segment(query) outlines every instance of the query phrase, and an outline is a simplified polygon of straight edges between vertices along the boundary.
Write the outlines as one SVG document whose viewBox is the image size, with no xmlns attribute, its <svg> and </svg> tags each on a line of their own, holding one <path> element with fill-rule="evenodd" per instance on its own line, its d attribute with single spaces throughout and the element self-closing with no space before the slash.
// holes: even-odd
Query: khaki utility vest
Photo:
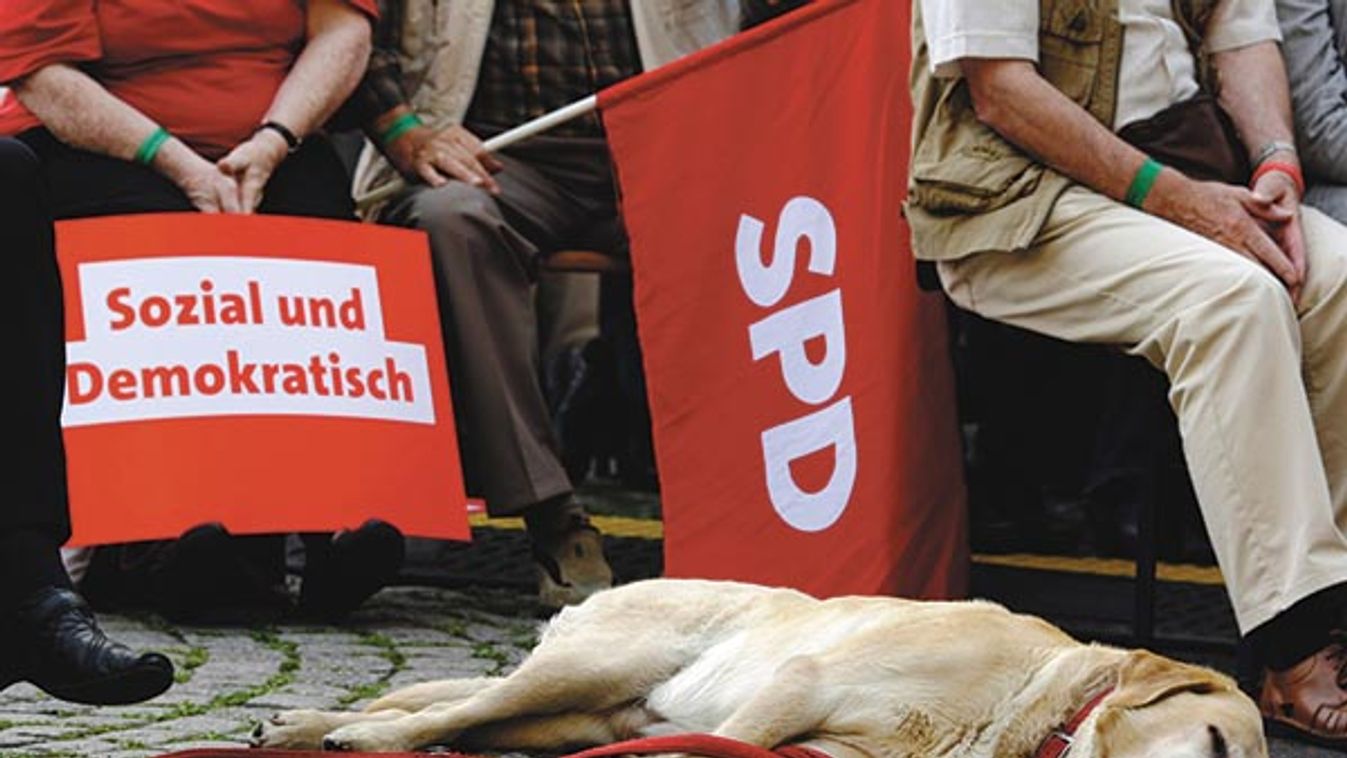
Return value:
<svg viewBox="0 0 1347 758">
<path fill-rule="evenodd" d="M 937 78 L 931 74 L 919 0 L 913 0 L 911 91 L 914 105 L 913 140 L 906 216 L 911 227 L 914 255 L 925 260 L 951 260 L 988 251 L 1021 251 L 1033 244 L 1057 200 L 1073 181 L 1047 167 L 1006 141 L 976 118 L 964 78 Z M 1118 19 L 1118 0 L 1040 0 L 1039 73 L 1109 129 L 1113 129 L 1124 30 Z M 1194 50 L 1199 50 L 1202 33 L 1218 0 L 1173 0 L 1174 14 Z M 1199 61 L 1200 78 L 1208 82 L 1207 65 Z"/>
</svg>

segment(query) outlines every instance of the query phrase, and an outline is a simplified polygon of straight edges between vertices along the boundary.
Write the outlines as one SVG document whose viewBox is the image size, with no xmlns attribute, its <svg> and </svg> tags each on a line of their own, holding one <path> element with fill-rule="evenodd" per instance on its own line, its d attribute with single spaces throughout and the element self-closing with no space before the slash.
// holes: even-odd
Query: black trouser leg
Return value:
<svg viewBox="0 0 1347 758">
<path fill-rule="evenodd" d="M 1284 671 L 1323 649 L 1331 640 L 1331 632 L 1342 628 L 1347 619 L 1347 585 L 1336 585 L 1305 598 L 1267 623 L 1253 630 L 1247 637 L 1268 668 L 1278 671 Z"/>
<path fill-rule="evenodd" d="M 299 150 L 289 156 L 276 170 L 264 191 L 263 200 L 258 209 L 261 213 L 345 220 L 355 220 L 354 203 L 350 195 L 350 180 L 338 156 L 330 143 L 321 136 L 307 138 Z"/>
<path fill-rule="evenodd" d="M 153 212 L 188 211 L 195 210 L 187 197 L 171 181 L 145 166 L 69 147 L 58 141 L 45 129 L 33 129 L 18 136 L 38 155 L 53 219 L 62 219 Z"/>
<path fill-rule="evenodd" d="M 17 141 L 0 139 L 0 248 L 11 293 L 5 299 L 15 310 L 8 319 L 15 390 L 11 418 L 5 425 L 6 448 L 11 452 L 13 496 L 0 505 L 0 601 L 8 605 L 41 587 L 68 584 L 57 549 L 69 536 L 64 449 L 60 427 L 65 361 L 61 283 L 54 253 L 53 232 L 40 183 L 40 164 L 31 151 Z"/>
</svg>

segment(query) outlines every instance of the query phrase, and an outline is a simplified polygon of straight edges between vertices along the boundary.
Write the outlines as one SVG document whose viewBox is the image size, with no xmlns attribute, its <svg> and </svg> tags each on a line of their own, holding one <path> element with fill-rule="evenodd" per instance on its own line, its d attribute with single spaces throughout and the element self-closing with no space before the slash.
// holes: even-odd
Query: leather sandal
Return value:
<svg viewBox="0 0 1347 758">
<path fill-rule="evenodd" d="M 1347 748 L 1347 634 L 1335 633 L 1331 644 L 1287 670 L 1278 672 L 1268 670 L 1265 674 L 1259 706 L 1269 733 L 1340 750 Z"/>
</svg>

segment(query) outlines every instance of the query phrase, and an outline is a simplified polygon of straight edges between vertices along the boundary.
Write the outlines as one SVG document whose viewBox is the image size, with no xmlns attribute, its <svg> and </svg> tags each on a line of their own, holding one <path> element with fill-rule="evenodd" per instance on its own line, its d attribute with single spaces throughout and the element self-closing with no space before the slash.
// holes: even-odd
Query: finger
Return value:
<svg viewBox="0 0 1347 758">
<path fill-rule="evenodd" d="M 1287 225 L 1282 246 L 1295 267 L 1299 277 L 1299 281 L 1303 284 L 1307 280 L 1308 268 L 1308 258 L 1302 229 L 1299 223 L 1293 223 Z"/>
<path fill-rule="evenodd" d="M 1292 222 L 1277 226 L 1271 233 L 1274 241 L 1294 268 L 1298 280 L 1302 285 L 1306 279 L 1308 263 L 1303 235 L 1298 223 Z"/>
<path fill-rule="evenodd" d="M 220 210 L 225 213 L 238 214 L 241 208 L 239 194 L 239 186 L 237 182 L 233 181 L 227 181 L 225 182 L 217 182 L 216 189 Z"/>
<path fill-rule="evenodd" d="M 483 187 L 492 194 L 499 194 L 501 190 L 500 186 L 493 175 L 498 169 L 493 170 L 481 159 L 485 154 L 472 157 L 472 164 L 483 179 Z"/>
<path fill-rule="evenodd" d="M 249 168 L 252 162 L 249 157 L 246 150 L 241 146 L 236 148 L 224 157 L 217 161 L 217 166 L 221 172 L 231 176 L 236 176 L 241 174 Z"/>
<path fill-rule="evenodd" d="M 1247 209 L 1264 209 L 1272 207 L 1276 204 L 1276 197 L 1267 193 L 1255 192 L 1247 189 L 1239 188 L 1236 192 L 1236 196 L 1243 207 Z"/>
<path fill-rule="evenodd" d="M 251 213 L 259 206 L 262 199 L 262 194 L 266 181 L 266 177 L 263 171 L 255 167 L 245 174 L 240 184 L 240 195 L 241 212 L 246 213 Z"/>
<path fill-rule="evenodd" d="M 459 156 L 442 154 L 437 156 L 436 165 L 441 171 L 452 177 L 476 187 L 485 187 L 486 181 L 482 172 L 475 170 L 473 166 L 462 160 Z"/>
<path fill-rule="evenodd" d="M 437 168 L 432 161 L 419 161 L 415 164 L 415 168 L 418 175 L 426 184 L 432 187 L 440 187 L 446 184 L 448 180 Z"/>
<path fill-rule="evenodd" d="M 1295 218 L 1295 210 L 1279 203 L 1267 204 L 1252 203 L 1246 206 L 1246 210 L 1252 215 L 1261 220 L 1276 224 L 1283 224 Z"/>
<path fill-rule="evenodd" d="M 485 186 L 490 178 L 490 174 L 475 158 L 472 152 L 460 144 L 447 151 L 445 156 L 449 161 L 462 167 L 471 177 L 459 177 L 475 186 Z"/>
<path fill-rule="evenodd" d="M 1244 237 L 1246 249 L 1251 253 L 1267 268 L 1291 289 L 1299 284 L 1299 279 L 1295 267 L 1282 249 L 1278 246 L 1261 230 L 1255 227 L 1245 233 Z"/>
<path fill-rule="evenodd" d="M 500 188 L 492 175 L 493 172 L 478 158 L 485 153 L 470 151 L 460 148 L 455 153 L 453 157 L 465 167 L 476 179 L 469 183 L 487 190 L 493 194 L 499 194 Z"/>
<path fill-rule="evenodd" d="M 479 162 L 491 173 L 494 174 L 504 170 L 506 165 L 492 154 L 487 152 L 480 152 L 476 154 Z"/>
<path fill-rule="evenodd" d="M 210 214 L 217 214 L 220 210 L 218 202 L 213 195 L 208 194 L 192 200 L 194 206 L 203 213 Z"/>
</svg>

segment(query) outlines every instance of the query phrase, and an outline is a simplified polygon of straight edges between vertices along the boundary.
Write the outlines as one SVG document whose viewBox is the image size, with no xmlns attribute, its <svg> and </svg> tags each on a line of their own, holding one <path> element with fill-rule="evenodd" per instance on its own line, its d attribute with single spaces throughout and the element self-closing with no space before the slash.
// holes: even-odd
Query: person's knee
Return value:
<svg viewBox="0 0 1347 758">
<path fill-rule="evenodd" d="M 1230 333 L 1237 338 L 1244 339 L 1254 335 L 1279 337 L 1284 334 L 1294 339 L 1297 333 L 1295 305 L 1288 287 L 1260 265 L 1251 264 L 1237 269 L 1238 273 L 1217 275 L 1213 283 L 1220 293 L 1201 308 L 1201 318 L 1210 322 L 1211 329 Z"/>
<path fill-rule="evenodd" d="M 1178 305 L 1137 349 L 1169 376 L 1172 385 L 1177 389 L 1195 376 L 1205 376 L 1206 367 L 1236 361 L 1246 365 L 1264 366 L 1298 361 L 1301 345 L 1293 301 L 1282 283 L 1257 264 L 1240 258 L 1239 265 L 1219 263 L 1198 280 L 1175 281 L 1172 286 L 1184 290 Z"/>
<path fill-rule="evenodd" d="M 427 232 L 436 264 L 437 276 L 441 284 L 451 289 L 469 287 L 481 291 L 484 287 L 499 295 L 509 289 L 511 298 L 525 297 L 532 282 L 527 260 L 531 253 L 530 245 L 507 221 L 493 195 L 456 180 L 442 187 L 420 191 L 411 201 L 409 219 L 412 226 Z"/>
<path fill-rule="evenodd" d="M 23 143 L 13 139 L 0 139 L 0 177 L 3 177 L 3 186 L 0 190 L 8 194 L 30 193 L 39 175 L 41 165 L 37 155 Z"/>
<path fill-rule="evenodd" d="M 495 200 L 485 191 L 457 181 L 451 181 L 446 185 L 421 191 L 411 200 L 414 225 L 430 234 L 432 239 L 443 236 L 451 238 L 475 234 L 480 229 L 503 223 L 503 216 Z"/>
<path fill-rule="evenodd" d="M 1298 306 L 1307 313 L 1331 311 L 1340 312 L 1347 307 L 1347 226 L 1312 210 L 1306 210 L 1303 216 L 1303 223 L 1306 233 L 1309 262 L 1306 281 Z"/>
</svg>

